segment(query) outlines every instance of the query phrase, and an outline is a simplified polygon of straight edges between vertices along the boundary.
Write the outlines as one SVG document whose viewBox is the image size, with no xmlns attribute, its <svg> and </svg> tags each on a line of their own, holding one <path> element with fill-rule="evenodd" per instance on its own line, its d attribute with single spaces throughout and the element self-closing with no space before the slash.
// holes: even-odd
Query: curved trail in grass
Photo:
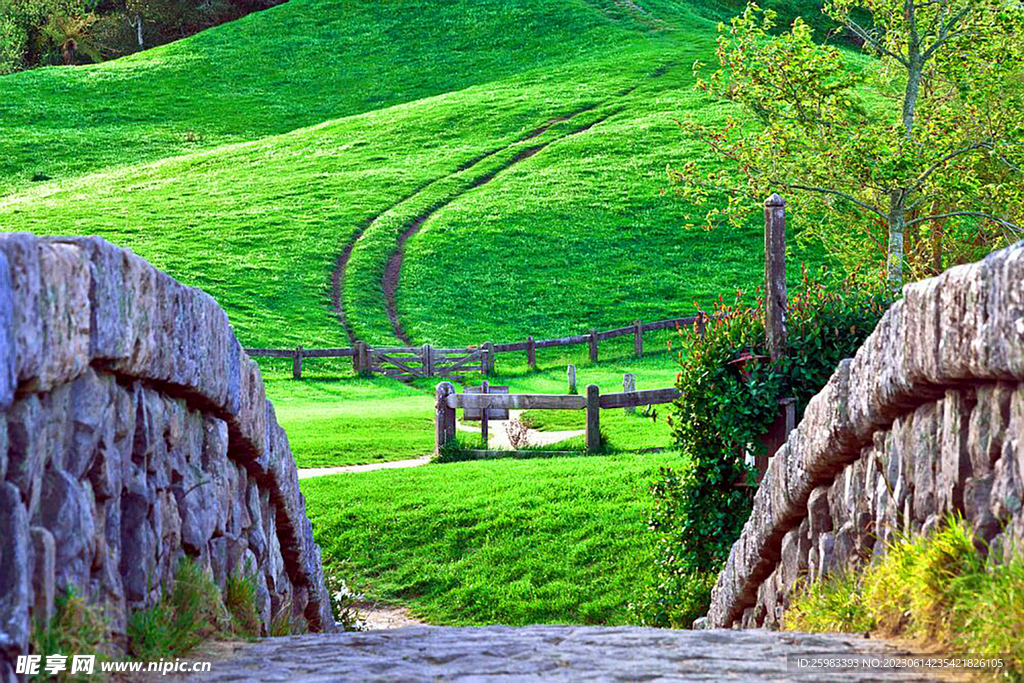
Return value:
<svg viewBox="0 0 1024 683">
<path fill-rule="evenodd" d="M 578 129 L 547 142 L 527 147 L 496 169 L 474 180 L 468 188 L 429 209 L 414 220 L 399 238 L 394 250 L 387 261 L 381 283 L 384 294 L 386 311 L 391 324 L 394 335 L 404 343 L 411 344 L 411 340 L 403 329 L 397 313 L 396 297 L 405 245 L 409 238 L 418 232 L 426 221 L 441 209 L 457 200 L 467 192 L 487 184 L 501 173 L 535 155 L 548 146 L 566 138 L 585 132 L 622 109 L 611 111 L 594 121 Z M 588 111 L 594 107 L 587 107 L 563 120 L 569 120 L 584 111 Z M 539 136 L 547 127 L 534 134 L 525 136 L 523 140 Z"/>
<path fill-rule="evenodd" d="M 459 165 L 453 173 L 421 185 L 404 196 L 387 209 L 367 220 L 354 234 L 338 257 L 332 275 L 332 301 L 335 313 L 351 343 L 357 342 L 358 338 L 345 313 L 344 294 L 346 272 L 353 252 L 365 233 L 377 222 L 433 185 L 471 171 L 478 165 L 499 154 L 540 136 L 556 124 L 567 121 L 599 106 L 604 102 L 586 104 L 564 115 L 553 117 L 511 143 L 482 153 Z M 395 294 L 401 262 L 402 248 L 409 237 L 416 232 L 431 215 L 465 192 L 461 192 L 446 201 L 433 206 L 413 220 L 411 225 L 399 238 L 395 250 L 388 259 L 382 280 L 386 308 L 396 337 L 406 343 L 411 343 L 400 327 L 395 309 Z M 501 171 L 531 156 L 551 142 L 547 142 L 519 153 L 508 163 L 474 181 L 466 191 L 485 184 Z M 635 86 L 622 93 L 627 95 Z"/>
<path fill-rule="evenodd" d="M 674 64 L 661 64 L 641 82 L 622 89 L 601 100 L 588 102 L 565 114 L 551 118 L 510 143 L 480 154 L 462 164 L 451 173 L 424 184 L 366 222 L 339 254 L 332 275 L 332 296 L 335 312 L 350 341 L 360 340 L 374 343 L 397 339 L 406 344 L 413 343 L 403 328 L 397 308 L 397 293 L 406 243 L 431 217 L 469 192 L 486 184 L 505 171 L 532 157 L 550 145 L 585 132 L 626 109 L 618 101 L 633 93 L 645 82 L 663 76 Z M 583 125 L 572 127 L 572 121 L 589 113 Z"/>
</svg>

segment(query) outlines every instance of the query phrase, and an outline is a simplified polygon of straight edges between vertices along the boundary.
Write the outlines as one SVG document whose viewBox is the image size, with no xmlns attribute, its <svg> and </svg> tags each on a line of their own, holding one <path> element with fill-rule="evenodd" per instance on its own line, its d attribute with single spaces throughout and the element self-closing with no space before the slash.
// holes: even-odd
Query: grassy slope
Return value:
<svg viewBox="0 0 1024 683">
<path fill-rule="evenodd" d="M 494 0 L 474 0 L 471 12 L 462 3 L 425 0 L 293 0 L 285 4 L 165 46 L 96 66 L 40 69 L 0 78 L 0 193 L 25 186 L 36 173 L 62 180 L 87 172 L 183 154 L 229 142 L 254 139 L 333 119 L 458 90 L 533 68 L 564 61 L 620 43 L 630 27 L 621 28 L 580 0 L 545 3 L 539 0 L 511 3 Z"/>
<path fill-rule="evenodd" d="M 665 317 L 689 309 L 692 301 L 752 280 L 760 270 L 756 235 L 684 232 L 679 201 L 659 194 L 662 164 L 688 150 L 670 117 L 701 104 L 690 91 L 688 62 L 710 49 L 710 24 L 681 12 L 675 29 L 652 33 L 628 18 L 613 20 L 571 1 L 562 8 L 564 22 L 545 22 L 542 41 L 534 20 L 517 40 L 526 45 L 574 34 L 561 63 L 471 88 L 345 118 L 285 134 L 46 185 L 0 201 L 0 217 L 6 230 L 97 233 L 134 249 L 183 280 L 207 289 L 226 307 L 244 343 L 251 345 L 338 345 L 346 341 L 330 311 L 328 285 L 336 254 L 371 221 L 407 199 L 409 216 L 450 193 L 452 200 L 410 244 L 398 304 L 417 341 L 480 341 L 484 335 L 499 341 L 528 333 L 557 335 L 591 326 L 615 326 L 633 317 Z M 429 387 L 414 395 L 384 390 L 370 403 L 361 387 L 319 385 L 308 390 L 273 381 L 270 388 L 304 466 L 414 457 L 429 449 Z M 345 313 L 363 338 L 391 339 L 375 270 L 394 246 L 397 221 L 388 230 L 368 230 L 353 253 L 345 283 L 358 294 Z M 216 31 L 250 33 L 244 22 L 102 67 L 132 73 L 207 41 L 226 42 Z M 625 448 L 661 445 L 659 431 L 615 417 L 605 421 L 614 445 Z M 459 187 L 513 157 L 524 145 L 552 144 L 478 189 L 459 195 Z M 444 70 L 425 69 L 417 86 L 421 92 L 448 86 Z M 553 118 L 593 108 L 517 146 L 515 142 Z M 441 22 L 448 4 L 419 4 L 414 9 Z M 380 20 L 366 13 L 355 15 L 353 35 Z M 79 70 L 33 72 L 37 78 L 78 77 Z M 671 364 L 654 360 L 666 379 L 646 386 L 667 386 L 673 373 Z M 460 174 L 457 170 L 485 152 L 495 156 Z M 195 102 L 196 126 L 207 118 L 203 95 Z M 579 135 L 564 136 L 610 113 L 611 117 Z M 619 46 L 597 55 L 588 50 L 599 41 Z M 277 83 L 284 103 L 290 100 L 292 87 Z M 462 59 L 494 61 L 499 51 Z M 377 91 L 397 89 L 387 78 L 375 85 Z M 368 49 L 368 63 L 390 60 Z M 583 349 L 568 352 L 582 368 Z M 409 35 L 413 61 L 421 48 Z M 301 0 L 289 11 L 310 13 Z M 156 78 L 149 97 L 163 94 Z M 300 22 L 289 30 L 298 34 L 309 28 Z M 619 380 L 609 376 L 602 384 L 617 387 Z M 229 125 L 229 115 L 208 119 Z M 269 21 L 270 13 L 244 21 Z"/>
<path fill-rule="evenodd" d="M 331 568 L 345 576 L 359 576 L 356 586 L 378 600 L 408 603 L 415 613 L 430 622 L 454 624 L 627 623 L 627 603 L 652 566 L 653 554 L 643 530 L 648 485 L 659 465 L 679 459 L 677 454 L 657 454 L 519 461 L 497 461 L 432 465 L 402 472 L 384 471 L 303 481 L 302 485 L 319 543 L 331 561 Z"/>
</svg>

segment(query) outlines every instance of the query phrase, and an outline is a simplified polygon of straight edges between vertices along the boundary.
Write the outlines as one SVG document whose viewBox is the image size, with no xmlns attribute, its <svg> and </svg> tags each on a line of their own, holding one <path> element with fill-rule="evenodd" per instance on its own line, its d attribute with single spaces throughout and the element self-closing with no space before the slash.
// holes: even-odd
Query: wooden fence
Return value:
<svg viewBox="0 0 1024 683">
<path fill-rule="evenodd" d="M 486 343 L 466 348 L 435 348 L 429 345 L 413 347 L 372 347 L 360 341 L 350 348 L 250 348 L 245 351 L 252 357 L 270 357 L 293 358 L 293 378 L 302 379 L 303 359 L 353 357 L 353 369 L 360 374 L 378 373 L 404 380 L 420 377 L 458 377 L 461 372 L 478 371 L 486 375 L 493 373 L 495 355 L 501 353 L 525 352 L 528 365 L 536 370 L 536 349 L 587 344 L 590 360 L 596 362 L 599 358 L 599 342 L 625 336 L 633 336 L 635 357 L 643 357 L 643 336 L 645 332 L 697 325 L 702 333 L 706 318 L 699 315 L 645 323 L 637 321 L 628 326 L 604 331 L 592 330 L 587 334 L 551 339 L 536 340 L 531 336 L 525 341 L 501 344 Z"/>
<path fill-rule="evenodd" d="M 628 408 L 673 402 L 680 394 L 677 389 L 671 388 L 615 393 L 601 395 L 597 385 L 588 385 L 585 395 L 518 394 L 496 393 L 457 393 L 451 382 L 440 382 L 436 388 L 435 452 L 439 450 L 456 437 L 456 409 L 482 411 L 484 425 L 488 410 L 586 410 L 585 437 L 587 451 L 594 452 L 600 449 L 600 409 Z M 486 434 L 487 427 L 482 424 L 482 432 Z"/>
</svg>

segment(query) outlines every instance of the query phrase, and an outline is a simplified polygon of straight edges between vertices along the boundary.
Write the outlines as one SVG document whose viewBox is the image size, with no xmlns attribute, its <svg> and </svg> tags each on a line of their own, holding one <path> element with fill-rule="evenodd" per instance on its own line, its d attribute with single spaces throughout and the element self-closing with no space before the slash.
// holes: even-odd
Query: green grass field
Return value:
<svg viewBox="0 0 1024 683">
<path fill-rule="evenodd" d="M 684 315 L 758 282 L 763 268 L 758 206 L 745 229 L 709 233 L 683 227 L 700 216 L 667 190 L 666 165 L 692 158 L 713 163 L 675 124 L 681 118 L 719 119 L 729 112 L 692 91 L 692 63 L 713 60 L 715 21 L 737 10 L 733 0 L 520 0 L 295 0 L 174 43 L 97 66 L 48 68 L 0 77 L 0 230 L 52 234 L 97 234 L 133 250 L 185 283 L 204 288 L 224 306 L 244 346 L 347 346 L 351 338 L 392 345 L 400 333 L 416 344 L 462 345 L 561 336 Z M 601 422 L 611 456 L 461 463 L 303 482 L 317 534 L 331 563 L 378 598 L 406 602 L 435 623 L 624 622 L 630 592 L 651 566 L 643 523 L 647 483 L 668 455 L 629 452 L 671 445 L 663 406 L 656 421 L 606 410 Z M 434 379 L 407 384 L 355 378 L 347 363 L 309 360 L 301 382 L 281 362 L 266 360 L 267 387 L 301 468 L 408 459 L 432 450 Z M 675 376 L 673 333 L 648 335 L 644 360 L 633 359 L 630 338 L 601 344 L 601 362 L 590 364 L 585 346 L 539 351 L 539 372 L 527 369 L 524 354 L 500 355 L 493 384 L 508 384 L 512 392 L 564 393 L 566 362 L 578 365 L 580 390 L 595 382 L 603 392 L 620 391 L 623 372 L 634 372 L 640 389 L 671 386 Z M 531 412 L 525 419 L 544 430 L 577 429 L 581 415 Z M 795 247 L 793 260 L 821 260 L 817 250 Z M 401 268 L 387 272 L 404 240 Z"/>
<path fill-rule="evenodd" d="M 307 361 L 306 378 L 298 382 L 285 375 L 282 366 L 268 370 L 266 384 L 269 395 L 273 398 L 278 419 L 286 429 L 299 467 L 323 467 L 417 458 L 433 451 L 434 380 L 420 380 L 410 386 L 384 378 L 362 379 L 351 376 L 351 370 L 329 361 Z M 622 390 L 622 373 L 633 372 L 639 389 L 663 388 L 673 385 L 672 355 L 666 352 L 656 353 L 639 360 L 631 357 L 632 340 L 628 344 L 609 342 L 601 347 L 608 357 L 593 366 L 586 360 L 586 348 L 541 350 L 538 354 L 539 371 L 531 372 L 518 354 L 500 355 L 495 374 L 487 379 L 493 384 L 509 386 L 512 393 L 566 393 L 566 369 L 566 363 L 576 363 L 578 391 L 583 392 L 587 384 L 596 383 L 605 394 Z M 668 405 L 657 409 L 657 420 L 624 414 L 621 410 L 602 411 L 602 429 L 611 450 L 626 451 L 666 447 L 671 442 L 667 423 Z M 533 411 L 529 414 L 532 428 L 548 432 L 583 428 L 583 411 Z M 466 377 L 467 384 L 479 384 L 483 377 Z"/>
<path fill-rule="evenodd" d="M 629 623 L 627 606 L 635 587 L 649 576 L 654 554 L 644 530 L 648 485 L 660 465 L 679 461 L 678 453 L 653 454 L 435 464 L 411 470 L 335 476 L 302 482 L 317 539 L 332 562 L 328 570 L 356 579 L 354 586 L 376 600 L 409 605 L 414 614 L 434 624 Z"/>
</svg>

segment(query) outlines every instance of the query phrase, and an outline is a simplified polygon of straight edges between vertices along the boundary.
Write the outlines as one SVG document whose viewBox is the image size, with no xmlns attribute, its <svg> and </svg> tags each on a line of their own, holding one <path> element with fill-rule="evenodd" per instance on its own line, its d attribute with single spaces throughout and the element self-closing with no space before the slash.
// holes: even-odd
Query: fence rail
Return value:
<svg viewBox="0 0 1024 683">
<path fill-rule="evenodd" d="M 681 394 L 676 388 L 669 388 L 606 394 L 602 396 L 597 385 L 588 385 L 585 396 L 575 395 L 480 393 L 457 393 L 450 382 L 441 382 L 436 389 L 435 446 L 436 453 L 456 437 L 456 409 L 481 411 L 481 432 L 485 440 L 488 432 L 487 419 L 489 410 L 586 410 L 585 442 L 587 450 L 593 452 L 600 449 L 600 410 L 616 408 L 629 409 L 644 405 L 652 405 L 672 402 Z"/>
<path fill-rule="evenodd" d="M 637 357 L 643 356 L 643 336 L 645 332 L 697 325 L 702 331 L 705 320 L 703 315 L 644 323 L 636 321 L 629 326 L 603 331 L 593 330 L 589 333 L 559 338 L 536 340 L 531 336 L 524 341 L 500 344 L 487 343 L 461 348 L 436 348 L 428 345 L 413 347 L 371 347 L 358 341 L 354 347 L 338 348 L 249 348 L 245 351 L 252 357 L 293 358 L 293 378 L 301 379 L 303 358 L 333 358 L 352 357 L 354 370 L 367 374 L 377 372 L 404 378 L 412 376 L 450 376 L 454 372 L 480 369 L 485 375 L 493 371 L 495 353 L 526 352 L 529 366 L 536 369 L 536 349 L 589 344 L 591 361 L 598 361 L 598 342 L 631 335 L 634 337 L 634 352 Z M 377 363 L 382 356 L 418 356 L 415 374 L 406 368 L 393 367 L 390 363 Z M 365 346 L 366 352 L 361 351 L 360 346 Z M 425 368 L 425 374 L 420 372 L 419 368 Z"/>
</svg>

